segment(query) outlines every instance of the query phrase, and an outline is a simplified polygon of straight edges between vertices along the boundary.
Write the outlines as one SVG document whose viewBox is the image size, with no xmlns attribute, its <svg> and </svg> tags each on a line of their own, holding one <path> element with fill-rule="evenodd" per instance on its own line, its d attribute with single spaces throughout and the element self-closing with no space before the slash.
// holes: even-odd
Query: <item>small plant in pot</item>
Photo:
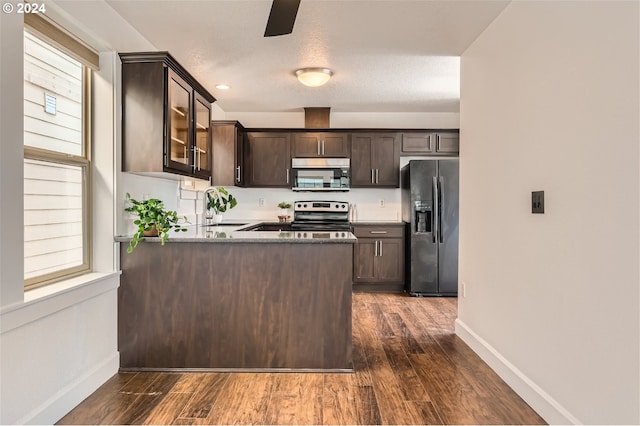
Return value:
<svg viewBox="0 0 640 426">
<path fill-rule="evenodd" d="M 286 202 L 280 202 L 278 205 L 279 209 L 280 207 L 280 212 L 278 216 L 279 222 L 286 222 L 290 216 L 289 215 L 289 210 L 292 206 L 290 203 Z"/>
<path fill-rule="evenodd" d="M 206 192 L 207 198 L 207 211 L 213 211 L 215 218 L 215 222 L 218 223 L 222 221 L 222 214 L 233 208 L 237 205 L 237 199 L 223 187 L 217 187 L 212 190 Z"/>
<path fill-rule="evenodd" d="M 127 192 L 127 201 L 130 205 L 123 210 L 133 214 L 137 214 L 138 218 L 133 222 L 137 226 L 137 230 L 133 235 L 132 239 L 127 250 L 128 254 L 132 252 L 139 242 L 144 240 L 145 236 L 155 236 L 160 237 L 162 246 L 169 239 L 169 231 L 174 230 L 174 232 L 184 232 L 188 230 L 182 225 L 189 223 L 185 216 L 179 217 L 176 211 L 172 211 L 164 209 L 164 204 L 160 199 L 152 198 L 141 201 L 134 199 Z"/>
</svg>

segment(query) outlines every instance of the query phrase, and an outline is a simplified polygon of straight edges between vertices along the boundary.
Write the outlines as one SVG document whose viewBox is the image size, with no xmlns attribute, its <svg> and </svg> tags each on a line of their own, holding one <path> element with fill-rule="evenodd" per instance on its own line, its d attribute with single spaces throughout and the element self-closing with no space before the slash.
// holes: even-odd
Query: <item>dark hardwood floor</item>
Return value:
<svg viewBox="0 0 640 426">
<path fill-rule="evenodd" d="M 61 420 L 57 424 L 545 424 L 542 419 L 454 334 L 454 323 L 457 313 L 457 300 L 453 298 L 413 298 L 398 294 L 354 293 L 353 298 L 353 333 L 355 373 L 333 374 L 305 373 L 121 373 L 114 376 Z"/>
</svg>

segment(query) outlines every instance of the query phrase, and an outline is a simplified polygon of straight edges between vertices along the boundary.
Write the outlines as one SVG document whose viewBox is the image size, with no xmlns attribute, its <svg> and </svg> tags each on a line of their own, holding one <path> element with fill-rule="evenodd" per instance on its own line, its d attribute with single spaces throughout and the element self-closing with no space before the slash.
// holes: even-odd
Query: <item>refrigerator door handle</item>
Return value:
<svg viewBox="0 0 640 426">
<path fill-rule="evenodd" d="M 432 239 L 433 243 L 437 243 L 438 239 L 439 231 L 439 207 L 438 184 L 437 177 L 433 175 L 432 180 L 432 187 L 433 201 L 432 206 L 433 204 L 434 213 L 432 216 Z"/>
<path fill-rule="evenodd" d="M 439 222 L 438 227 L 439 242 L 443 244 L 443 234 L 442 217 L 445 207 L 444 192 L 443 188 L 444 184 L 444 181 L 442 176 L 439 177 L 438 194 L 439 203 L 438 214 L 438 218 Z"/>
</svg>

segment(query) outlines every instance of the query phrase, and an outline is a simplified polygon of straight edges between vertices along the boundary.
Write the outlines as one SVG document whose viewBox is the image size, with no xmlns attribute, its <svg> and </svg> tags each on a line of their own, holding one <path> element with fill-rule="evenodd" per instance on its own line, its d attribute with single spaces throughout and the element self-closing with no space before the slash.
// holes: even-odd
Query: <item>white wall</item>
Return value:
<svg viewBox="0 0 640 426">
<path fill-rule="evenodd" d="M 513 1 L 461 57 L 461 132 L 460 281 L 466 283 L 466 297 L 460 297 L 457 332 L 550 423 L 640 424 L 640 382 L 639 169 L 639 3 L 634 1 L 547 2 Z M 530 192 L 545 190 L 545 215 L 530 214 Z"/>
</svg>

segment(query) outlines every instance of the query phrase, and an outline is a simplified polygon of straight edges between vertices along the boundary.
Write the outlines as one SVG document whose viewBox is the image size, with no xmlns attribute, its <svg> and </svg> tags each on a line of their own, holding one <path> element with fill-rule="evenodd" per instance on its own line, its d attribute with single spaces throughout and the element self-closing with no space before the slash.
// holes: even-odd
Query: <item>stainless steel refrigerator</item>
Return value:
<svg viewBox="0 0 640 426">
<path fill-rule="evenodd" d="M 401 170 L 402 204 L 402 215 L 408 229 L 406 243 L 406 291 L 413 296 L 457 296 L 458 288 L 458 243 L 459 203 L 459 159 L 443 159 L 441 160 L 412 160 Z"/>
</svg>

